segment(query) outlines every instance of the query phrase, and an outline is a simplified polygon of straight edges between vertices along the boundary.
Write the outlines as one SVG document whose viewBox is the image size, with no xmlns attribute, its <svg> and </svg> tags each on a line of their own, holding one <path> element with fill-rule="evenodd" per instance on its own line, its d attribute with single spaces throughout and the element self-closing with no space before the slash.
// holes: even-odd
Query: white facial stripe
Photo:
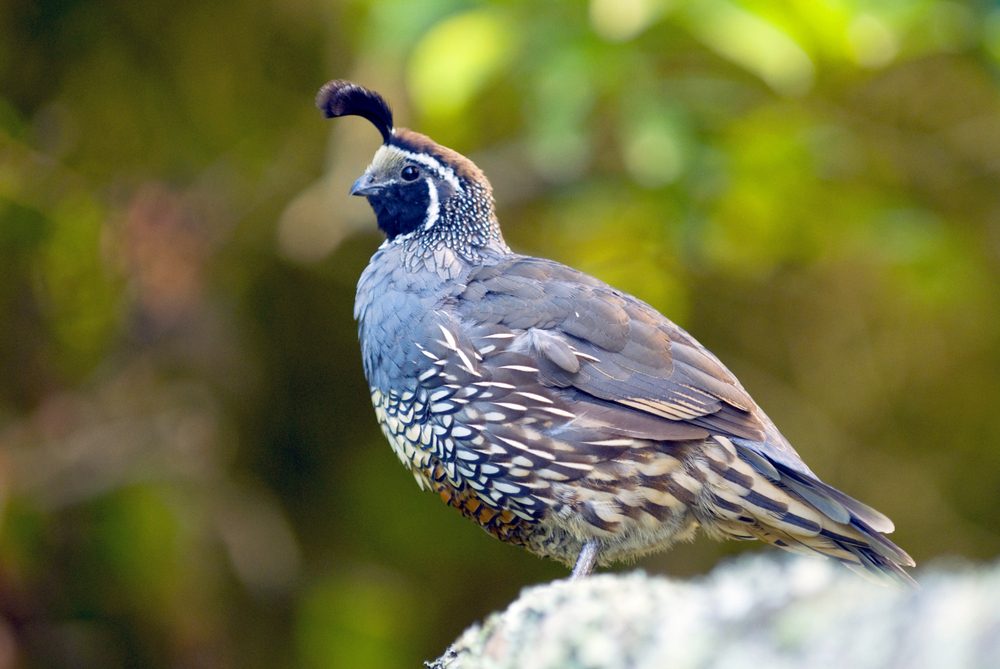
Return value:
<svg viewBox="0 0 1000 669">
<path fill-rule="evenodd" d="M 392 148 L 407 159 L 427 166 L 441 175 L 443 179 L 449 183 L 455 190 L 461 192 L 462 190 L 457 177 L 452 169 L 442 164 L 433 158 L 424 154 L 417 154 L 403 150 L 398 147 L 393 146 Z"/>
<path fill-rule="evenodd" d="M 438 220 L 439 216 L 439 199 L 437 190 L 431 178 L 425 178 L 424 181 L 427 185 L 429 193 L 429 202 L 426 217 L 424 222 L 423 229 L 427 230 L 431 229 Z"/>
</svg>

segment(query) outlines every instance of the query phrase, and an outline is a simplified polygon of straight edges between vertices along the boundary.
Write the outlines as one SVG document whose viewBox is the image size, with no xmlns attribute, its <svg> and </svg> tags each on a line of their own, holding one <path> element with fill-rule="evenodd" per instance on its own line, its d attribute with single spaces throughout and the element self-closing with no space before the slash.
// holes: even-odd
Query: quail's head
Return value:
<svg viewBox="0 0 1000 669">
<path fill-rule="evenodd" d="M 466 233 L 487 233 L 487 237 L 498 235 L 491 186 L 481 170 L 469 159 L 421 134 L 405 128 L 395 128 L 389 104 L 377 93 L 348 81 L 334 80 L 322 87 L 317 96 L 317 105 L 328 118 L 353 115 L 367 118 L 379 131 L 383 140 L 370 165 L 351 187 L 351 194 L 366 197 L 376 214 L 378 225 L 390 240 L 409 235 L 439 238 L 448 237 L 465 239 L 467 234 L 456 234 L 461 227 Z"/>
</svg>

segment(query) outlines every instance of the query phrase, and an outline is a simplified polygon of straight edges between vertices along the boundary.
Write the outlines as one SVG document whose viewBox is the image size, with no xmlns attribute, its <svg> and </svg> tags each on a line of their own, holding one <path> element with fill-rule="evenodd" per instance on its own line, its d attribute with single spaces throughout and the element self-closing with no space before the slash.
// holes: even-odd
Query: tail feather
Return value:
<svg viewBox="0 0 1000 669">
<path fill-rule="evenodd" d="M 916 565 L 910 556 L 884 537 L 879 536 L 877 541 L 867 544 L 844 543 L 844 546 L 857 560 L 839 560 L 845 565 L 858 573 L 868 577 L 874 576 L 878 579 L 886 578 L 899 583 L 910 586 L 917 586 L 916 581 L 906 572 L 905 567 L 912 567 Z M 899 555 L 891 556 L 886 555 L 881 551 L 875 549 L 875 545 L 884 545 L 892 547 Z"/>
<path fill-rule="evenodd" d="M 912 577 L 903 568 L 912 565 L 881 553 L 873 549 L 873 544 L 868 544 L 846 537 L 842 533 L 825 531 L 816 537 L 799 537 L 790 535 L 771 528 L 759 527 L 755 533 L 756 538 L 787 551 L 803 554 L 820 555 L 834 559 L 860 575 L 880 582 L 886 580 L 912 586 L 916 584 Z"/>
<path fill-rule="evenodd" d="M 718 458 L 707 461 L 711 493 L 706 505 L 714 518 L 705 527 L 727 536 L 754 537 L 785 550 L 818 553 L 837 560 L 855 571 L 908 584 L 915 583 L 904 569 L 915 564 L 910 556 L 885 536 L 894 529 L 892 522 L 883 514 L 813 477 L 777 462 L 768 460 L 759 452 L 744 458 L 744 449 L 725 439 L 717 439 L 723 451 Z M 751 485 L 734 485 L 733 481 L 744 481 L 752 478 Z M 729 474 L 726 468 L 735 470 L 736 474 Z"/>
<path fill-rule="evenodd" d="M 776 467 L 780 474 L 782 483 L 808 500 L 832 519 L 842 523 L 847 523 L 854 519 L 861 521 L 869 528 L 879 533 L 892 533 L 895 525 L 888 517 L 875 509 L 851 497 L 818 479 L 793 470 L 778 463 Z M 827 513 L 827 508 L 833 509 L 835 513 Z"/>
</svg>

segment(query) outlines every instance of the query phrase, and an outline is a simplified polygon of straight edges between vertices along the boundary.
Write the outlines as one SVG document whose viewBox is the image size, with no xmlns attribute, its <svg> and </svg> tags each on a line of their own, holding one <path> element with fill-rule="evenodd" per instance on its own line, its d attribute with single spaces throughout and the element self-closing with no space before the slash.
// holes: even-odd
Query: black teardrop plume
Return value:
<svg viewBox="0 0 1000 669">
<path fill-rule="evenodd" d="M 389 141 L 393 128 L 392 112 L 387 102 L 377 93 L 352 82 L 344 80 L 333 80 L 324 85 L 319 91 L 316 98 L 316 105 L 327 118 L 333 118 L 352 115 L 360 116 L 370 121 L 380 132 L 385 143 Z"/>
</svg>

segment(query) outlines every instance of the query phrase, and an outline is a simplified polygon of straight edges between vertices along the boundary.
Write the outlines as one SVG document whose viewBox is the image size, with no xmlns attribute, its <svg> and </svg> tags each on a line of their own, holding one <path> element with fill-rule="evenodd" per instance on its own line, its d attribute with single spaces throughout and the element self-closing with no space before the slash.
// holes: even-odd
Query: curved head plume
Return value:
<svg viewBox="0 0 1000 669">
<path fill-rule="evenodd" d="M 355 115 L 363 117 L 372 123 L 381 133 L 384 143 L 388 143 L 394 129 L 392 113 L 388 103 L 377 93 L 352 82 L 344 80 L 333 80 L 324 85 L 317 94 L 316 105 L 327 118 Z"/>
</svg>

